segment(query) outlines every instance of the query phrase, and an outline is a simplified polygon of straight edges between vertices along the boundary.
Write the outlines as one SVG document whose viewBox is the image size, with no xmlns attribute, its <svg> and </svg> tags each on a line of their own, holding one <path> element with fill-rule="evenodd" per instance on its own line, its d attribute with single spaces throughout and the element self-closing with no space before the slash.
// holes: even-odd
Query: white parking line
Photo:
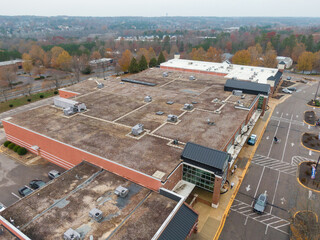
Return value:
<svg viewBox="0 0 320 240">
<path fill-rule="evenodd" d="M 22 198 L 20 197 L 14 193 L 12 191 L 11 194 L 16 197 L 20 200 Z"/>
<path fill-rule="evenodd" d="M 281 160 L 281 163 L 283 161 L 286 149 L 286 147 L 287 143 L 290 130 L 291 126 L 291 122 L 293 118 L 293 114 L 292 114 L 289 125 L 287 134 L 285 143 L 283 152 Z"/>
<path fill-rule="evenodd" d="M 273 216 L 271 218 L 265 219 L 260 222 L 262 222 L 270 220 L 277 217 Z"/>
<path fill-rule="evenodd" d="M 278 231 L 279 229 L 277 228 L 280 228 L 290 224 L 291 223 L 288 223 L 275 227 Z"/>
</svg>

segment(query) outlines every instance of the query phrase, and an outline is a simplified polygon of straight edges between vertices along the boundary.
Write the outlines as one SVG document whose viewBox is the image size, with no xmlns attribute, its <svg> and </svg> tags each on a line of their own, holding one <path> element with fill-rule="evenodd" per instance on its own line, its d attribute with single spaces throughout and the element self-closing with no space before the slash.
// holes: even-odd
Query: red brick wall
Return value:
<svg viewBox="0 0 320 240">
<path fill-rule="evenodd" d="M 216 205 L 219 203 L 220 195 L 220 191 L 222 180 L 223 179 L 219 177 L 215 177 L 214 190 L 212 198 L 212 203 Z"/>
<path fill-rule="evenodd" d="M 27 240 L 31 239 L 29 238 L 17 229 L 16 228 L 11 226 L 11 224 L 7 221 L 2 219 L 2 217 L 0 217 L 0 224 L 2 225 L 12 233 L 15 234 L 13 235 L 19 239 L 24 240 L 29 239 Z"/>
<path fill-rule="evenodd" d="M 168 70 L 174 70 L 186 72 L 195 73 L 200 73 L 214 75 L 221 76 L 225 76 L 228 74 L 214 72 L 204 71 L 199 70 L 187 69 L 173 67 L 161 66 L 160 67 L 161 69 Z"/>
<path fill-rule="evenodd" d="M 27 148 L 30 151 L 36 153 L 36 152 L 30 148 L 35 145 L 40 148 L 39 155 L 51 162 L 68 169 L 78 164 L 84 160 L 94 164 L 116 174 L 150 189 L 157 191 L 162 185 L 161 181 L 157 179 L 139 172 L 98 156 L 92 154 L 71 146 L 47 137 L 26 129 L 5 121 L 3 121 L 3 124 L 8 140 Z"/>
<path fill-rule="evenodd" d="M 172 174 L 171 174 L 166 182 L 163 187 L 169 190 L 172 190 L 177 183 L 181 180 L 182 180 L 183 166 L 181 163 L 175 170 Z"/>
<path fill-rule="evenodd" d="M 59 89 L 59 96 L 65 98 L 69 98 L 79 95 L 78 93 L 67 91 L 68 90 Z"/>
</svg>

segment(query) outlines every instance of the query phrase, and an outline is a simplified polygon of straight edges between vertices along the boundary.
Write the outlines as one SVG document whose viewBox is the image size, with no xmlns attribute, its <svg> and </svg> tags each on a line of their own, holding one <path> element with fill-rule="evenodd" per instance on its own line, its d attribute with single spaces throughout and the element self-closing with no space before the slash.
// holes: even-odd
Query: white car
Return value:
<svg viewBox="0 0 320 240">
<path fill-rule="evenodd" d="M 292 94 L 292 91 L 288 90 L 290 89 L 284 88 L 283 87 L 282 92 L 289 94 Z"/>
<path fill-rule="evenodd" d="M 6 208 L 0 201 L 0 212 L 4 211 Z"/>
</svg>

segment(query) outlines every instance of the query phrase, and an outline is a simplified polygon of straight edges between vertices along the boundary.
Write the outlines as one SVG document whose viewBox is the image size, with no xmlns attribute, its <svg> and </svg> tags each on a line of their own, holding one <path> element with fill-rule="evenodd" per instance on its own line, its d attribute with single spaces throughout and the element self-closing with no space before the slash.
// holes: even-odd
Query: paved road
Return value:
<svg viewBox="0 0 320 240">
<path fill-rule="evenodd" d="M 315 127 L 311 127 L 303 123 L 303 113 L 308 109 L 312 109 L 305 104 L 315 94 L 316 88 L 316 83 L 311 86 L 302 84 L 298 86 L 298 91 L 275 109 L 246 175 L 233 204 L 221 235 L 220 239 L 224 240 L 235 239 L 277 239 L 281 240 L 290 238 L 290 222 L 291 211 L 304 210 L 308 208 L 320 213 L 320 194 L 313 193 L 299 185 L 296 180 L 296 175 L 297 165 L 302 161 L 311 160 L 315 161 L 318 157 L 318 155 L 302 147 L 300 143 L 301 136 L 304 132 L 317 131 Z M 252 208 L 254 201 L 260 194 L 266 192 L 268 195 L 268 204 L 265 212 L 262 216 L 252 212 Z M 275 135 L 282 141 L 278 144 L 274 144 L 272 140 Z M 320 110 L 315 110 L 320 116 Z"/>
<path fill-rule="evenodd" d="M 20 198 L 18 191 L 19 188 L 25 185 L 28 185 L 29 182 L 34 179 L 39 179 L 48 182 L 49 180 L 48 175 L 47 175 L 49 171 L 55 169 L 63 173 L 66 170 L 47 161 L 45 164 L 30 166 L 26 166 L 20 163 L 1 153 L 0 156 L 0 202 L 7 206 L 8 206 L 19 200 Z"/>
</svg>

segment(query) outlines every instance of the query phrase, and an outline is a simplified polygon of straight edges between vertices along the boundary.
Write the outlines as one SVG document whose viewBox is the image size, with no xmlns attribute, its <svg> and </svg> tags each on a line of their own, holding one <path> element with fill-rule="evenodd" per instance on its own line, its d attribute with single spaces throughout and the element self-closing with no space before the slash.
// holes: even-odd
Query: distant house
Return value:
<svg viewBox="0 0 320 240">
<path fill-rule="evenodd" d="M 0 62 L 0 69 L 6 68 L 8 67 L 15 66 L 19 69 L 22 69 L 22 65 L 23 61 L 22 59 L 15 59 L 17 60 L 13 60 Z"/>
<path fill-rule="evenodd" d="M 113 63 L 113 59 L 111 58 L 100 58 L 102 59 L 93 60 L 89 62 L 90 65 L 94 67 L 97 67 L 99 65 L 105 64 L 105 66 L 107 66 L 112 63 Z"/>
<path fill-rule="evenodd" d="M 277 56 L 276 59 L 278 63 L 283 62 L 285 63 L 285 68 L 287 69 L 291 67 L 293 63 L 293 60 L 289 57 L 281 56 Z"/>
</svg>

